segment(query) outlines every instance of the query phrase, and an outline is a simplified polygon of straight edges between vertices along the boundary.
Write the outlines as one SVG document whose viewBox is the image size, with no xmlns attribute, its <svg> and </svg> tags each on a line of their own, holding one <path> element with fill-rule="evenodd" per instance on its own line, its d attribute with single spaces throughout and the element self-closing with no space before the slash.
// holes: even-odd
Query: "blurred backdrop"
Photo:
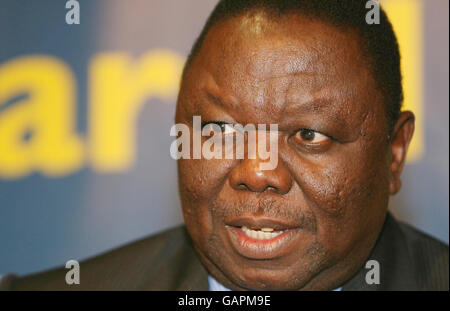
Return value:
<svg viewBox="0 0 450 311">
<path fill-rule="evenodd" d="M 11 272 L 24 274 L 63 265 L 70 259 L 80 260 L 181 223 L 182 219 L 177 189 L 176 163 L 168 154 L 173 137 L 168 136 L 172 125 L 181 68 L 193 42 L 217 0 L 80 0 L 80 24 L 66 24 L 66 0 L 0 0 L 0 274 Z M 449 12 L 449 0 L 384 0 L 399 38 L 402 55 L 405 91 L 405 108 L 414 110 L 418 117 L 415 137 L 403 176 L 403 189 L 391 201 L 390 208 L 394 215 L 447 243 L 449 239 Z"/>
</svg>

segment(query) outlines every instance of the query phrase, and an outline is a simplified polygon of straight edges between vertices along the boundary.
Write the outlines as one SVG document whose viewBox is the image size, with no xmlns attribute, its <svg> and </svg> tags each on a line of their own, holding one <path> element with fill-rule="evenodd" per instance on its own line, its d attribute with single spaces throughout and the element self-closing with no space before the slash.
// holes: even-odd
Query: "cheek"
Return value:
<svg viewBox="0 0 450 311">
<path fill-rule="evenodd" d="M 306 199 L 314 209 L 323 211 L 328 214 L 331 218 L 343 216 L 355 209 L 358 209 L 363 207 L 367 208 L 367 203 L 373 199 L 375 193 L 384 192 L 380 186 L 384 184 L 385 177 L 379 175 L 386 175 L 381 172 L 379 163 L 366 161 L 358 165 L 354 165 L 360 160 L 354 157 L 350 159 L 340 158 L 326 161 L 326 164 L 318 163 L 303 163 L 302 169 L 297 172 L 297 181 Z"/>
<path fill-rule="evenodd" d="M 317 210 L 318 220 L 318 237 L 329 252 L 339 258 L 349 256 L 352 252 L 358 253 L 363 249 L 371 249 L 378 233 L 382 226 L 387 208 L 389 195 L 387 182 L 380 182 L 386 178 L 373 167 L 365 167 L 360 171 L 353 172 L 356 174 L 347 174 L 345 179 L 348 183 L 345 186 L 337 187 L 329 201 L 330 205 L 323 204 L 329 210 Z M 330 214 L 330 211 L 339 211 L 335 214 Z"/>
<path fill-rule="evenodd" d="M 388 169 L 380 144 L 372 144 L 374 148 L 364 148 L 363 141 L 344 151 L 340 150 L 334 154 L 315 161 L 296 155 L 296 166 L 295 177 L 304 198 L 314 215 L 317 225 L 317 238 L 324 247 L 331 253 L 336 255 L 348 252 L 357 242 L 371 234 L 381 227 L 389 196 Z M 374 155 L 376 151 L 380 156 Z"/>
<path fill-rule="evenodd" d="M 196 204 L 201 204 L 209 202 L 214 199 L 223 186 L 227 179 L 228 174 L 231 170 L 232 166 L 232 161 L 211 159 L 212 160 L 198 159 L 183 159 L 178 161 L 178 168 L 180 192 L 183 203 Z"/>
<path fill-rule="evenodd" d="M 372 205 L 378 205 L 375 199 L 376 195 L 385 194 L 384 185 L 386 185 L 382 167 L 377 161 L 367 161 L 367 157 L 358 158 L 352 157 L 350 161 L 344 162 L 344 160 L 332 164 L 317 172 L 316 177 L 318 181 L 314 185 L 323 185 L 311 189 L 311 196 L 315 201 L 321 203 L 316 207 L 323 210 L 332 216 L 338 217 L 342 217 L 348 214 L 353 214 L 360 210 L 369 210 Z M 359 165 L 354 163 L 360 163 Z"/>
<path fill-rule="evenodd" d="M 183 160 L 178 160 L 179 188 L 185 222 L 188 229 L 192 236 L 197 237 L 201 236 L 205 238 L 209 237 L 213 231 L 213 226 L 212 203 L 222 188 L 227 179 L 228 173 L 231 169 L 232 161 L 223 160 L 185 159 Z"/>
</svg>

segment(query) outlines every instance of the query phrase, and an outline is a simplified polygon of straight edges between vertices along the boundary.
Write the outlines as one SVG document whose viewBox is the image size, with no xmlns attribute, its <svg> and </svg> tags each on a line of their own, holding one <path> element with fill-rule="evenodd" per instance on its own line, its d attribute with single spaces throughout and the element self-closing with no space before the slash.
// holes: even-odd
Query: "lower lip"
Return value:
<svg viewBox="0 0 450 311">
<path fill-rule="evenodd" d="M 239 254 L 250 259 L 273 259 L 285 255 L 295 246 L 296 238 L 298 238 L 300 230 L 298 228 L 285 230 L 282 234 L 270 239 L 257 239 L 247 236 L 239 227 L 226 226 L 227 231 L 232 245 Z"/>
</svg>

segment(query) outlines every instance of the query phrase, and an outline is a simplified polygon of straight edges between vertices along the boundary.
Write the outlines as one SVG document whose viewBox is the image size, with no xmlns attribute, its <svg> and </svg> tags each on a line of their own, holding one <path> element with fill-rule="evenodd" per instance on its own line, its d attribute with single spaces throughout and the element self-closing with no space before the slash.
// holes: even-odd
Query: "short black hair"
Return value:
<svg viewBox="0 0 450 311">
<path fill-rule="evenodd" d="M 262 11 L 273 17 L 279 17 L 286 14 L 293 13 L 321 20 L 337 27 L 349 27 L 355 30 L 360 37 L 363 53 L 367 56 L 371 71 L 378 86 L 383 92 L 390 132 L 392 130 L 399 116 L 403 98 L 402 79 L 400 65 L 400 55 L 397 40 L 391 24 L 385 12 L 380 5 L 379 24 L 368 24 L 365 19 L 370 7 L 366 8 L 367 0 L 220 0 L 209 17 L 200 34 L 193 46 L 185 64 L 183 75 L 200 49 L 205 38 L 211 27 L 218 22 L 226 19 L 255 11 Z"/>
</svg>

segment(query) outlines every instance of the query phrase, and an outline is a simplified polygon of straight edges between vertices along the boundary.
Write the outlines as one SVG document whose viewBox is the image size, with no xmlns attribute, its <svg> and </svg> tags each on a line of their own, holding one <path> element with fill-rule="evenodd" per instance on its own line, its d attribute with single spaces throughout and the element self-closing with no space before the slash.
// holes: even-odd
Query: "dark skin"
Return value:
<svg viewBox="0 0 450 311">
<path fill-rule="evenodd" d="M 366 56 L 362 54 L 358 36 L 353 31 L 340 29 L 321 21 L 294 15 L 286 15 L 279 19 L 270 18 L 261 11 L 224 20 L 213 26 L 183 79 L 177 104 L 176 123 L 186 123 L 192 129 L 192 117 L 199 114 L 204 122 L 252 124 L 278 124 L 278 165 L 274 170 L 260 171 L 260 159 L 178 160 L 179 186 L 185 222 L 200 259 L 211 275 L 228 288 L 238 290 L 331 290 L 340 286 L 357 272 L 368 258 L 385 220 L 389 197 L 401 188 L 400 176 L 405 160 L 406 152 L 414 130 L 414 114 L 402 111 L 393 131 L 389 133 L 383 97 L 371 73 Z M 290 243 L 282 252 L 265 258 L 249 255 L 235 247 L 230 224 L 239 217 L 275 219 L 293 228 Z"/>
</svg>

